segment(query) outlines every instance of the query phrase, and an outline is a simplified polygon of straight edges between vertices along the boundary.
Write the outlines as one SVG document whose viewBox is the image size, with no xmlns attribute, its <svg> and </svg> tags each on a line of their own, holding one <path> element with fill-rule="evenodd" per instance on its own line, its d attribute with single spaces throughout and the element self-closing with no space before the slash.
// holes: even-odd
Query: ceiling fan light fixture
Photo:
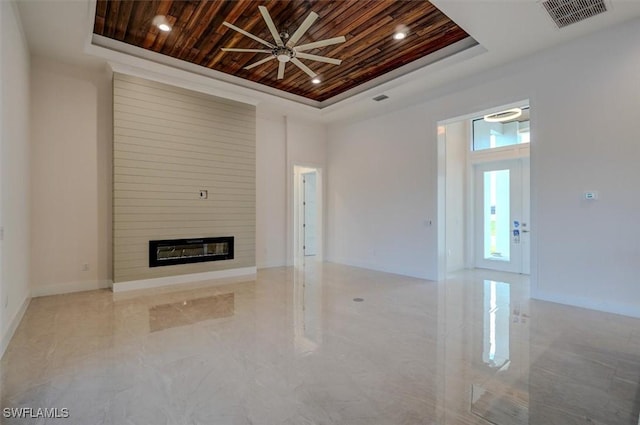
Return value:
<svg viewBox="0 0 640 425">
<path fill-rule="evenodd" d="M 172 28 L 169 23 L 165 15 L 157 15 L 153 18 L 152 22 L 158 29 L 164 32 L 168 32 L 172 30 Z"/>
<path fill-rule="evenodd" d="M 281 47 L 277 47 L 272 50 L 272 54 L 276 57 L 279 62 L 286 63 L 290 61 L 294 56 L 295 58 L 295 52 L 293 49 L 283 46 Z"/>
<path fill-rule="evenodd" d="M 517 118 L 522 115 L 522 108 L 513 108 L 507 110 L 491 114 L 485 115 L 484 117 L 484 121 L 489 122 L 495 123 L 499 123 L 509 121 Z"/>
</svg>

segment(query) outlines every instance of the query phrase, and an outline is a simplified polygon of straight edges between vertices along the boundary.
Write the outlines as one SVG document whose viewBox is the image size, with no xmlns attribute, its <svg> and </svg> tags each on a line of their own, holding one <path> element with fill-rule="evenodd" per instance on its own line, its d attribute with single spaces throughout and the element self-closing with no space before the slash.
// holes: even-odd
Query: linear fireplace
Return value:
<svg viewBox="0 0 640 425">
<path fill-rule="evenodd" d="M 227 236 L 225 237 L 217 237 L 186 239 L 162 240 L 149 241 L 149 267 L 153 267 L 192 263 L 212 261 L 227 260 L 234 258 L 234 236 Z"/>
</svg>

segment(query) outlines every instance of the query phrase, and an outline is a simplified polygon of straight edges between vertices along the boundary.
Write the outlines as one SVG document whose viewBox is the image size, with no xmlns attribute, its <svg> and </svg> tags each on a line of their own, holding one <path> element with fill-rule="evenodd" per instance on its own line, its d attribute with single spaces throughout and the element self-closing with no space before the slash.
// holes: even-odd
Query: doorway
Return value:
<svg viewBox="0 0 640 425">
<path fill-rule="evenodd" d="M 527 101 L 516 103 L 438 122 L 438 223 L 438 279 L 445 279 L 448 274 L 464 269 L 478 268 L 526 274 L 530 274 L 531 267 L 530 166 L 530 109 Z"/>
<path fill-rule="evenodd" d="M 317 191 L 317 171 L 313 170 L 302 174 L 303 197 L 302 202 L 302 206 L 303 210 L 302 215 L 303 219 L 302 226 L 303 239 L 302 244 L 303 255 L 306 257 L 314 257 L 317 253 L 317 203 L 316 199 Z"/>
<path fill-rule="evenodd" d="M 294 265 L 299 266 L 312 261 L 322 261 L 322 170 L 316 167 L 302 166 L 294 166 L 294 195 L 293 199 L 294 237 Z"/>
</svg>

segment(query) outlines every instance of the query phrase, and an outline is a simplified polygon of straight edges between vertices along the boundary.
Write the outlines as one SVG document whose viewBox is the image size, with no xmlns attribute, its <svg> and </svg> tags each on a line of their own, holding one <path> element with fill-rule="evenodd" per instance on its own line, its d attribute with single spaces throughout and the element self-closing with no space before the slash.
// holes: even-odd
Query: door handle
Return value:
<svg viewBox="0 0 640 425">
<path fill-rule="evenodd" d="M 524 233 L 528 233 L 531 231 L 527 230 L 523 230 L 520 232 Z"/>
</svg>

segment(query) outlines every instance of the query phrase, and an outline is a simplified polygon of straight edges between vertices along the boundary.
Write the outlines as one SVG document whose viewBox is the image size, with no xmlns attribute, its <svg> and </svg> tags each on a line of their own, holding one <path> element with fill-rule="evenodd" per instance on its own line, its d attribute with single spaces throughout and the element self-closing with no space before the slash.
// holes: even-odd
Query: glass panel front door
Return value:
<svg viewBox="0 0 640 425">
<path fill-rule="evenodd" d="M 510 169 L 498 170 L 484 171 L 484 199 L 483 212 L 484 220 L 483 243 L 484 247 L 483 254 L 485 260 L 510 261 Z"/>
<path fill-rule="evenodd" d="M 528 229 L 523 209 L 523 168 L 521 159 L 515 159 L 477 164 L 475 170 L 475 267 L 521 273 L 528 273 L 523 268 L 523 244 L 528 242 Z"/>
</svg>

